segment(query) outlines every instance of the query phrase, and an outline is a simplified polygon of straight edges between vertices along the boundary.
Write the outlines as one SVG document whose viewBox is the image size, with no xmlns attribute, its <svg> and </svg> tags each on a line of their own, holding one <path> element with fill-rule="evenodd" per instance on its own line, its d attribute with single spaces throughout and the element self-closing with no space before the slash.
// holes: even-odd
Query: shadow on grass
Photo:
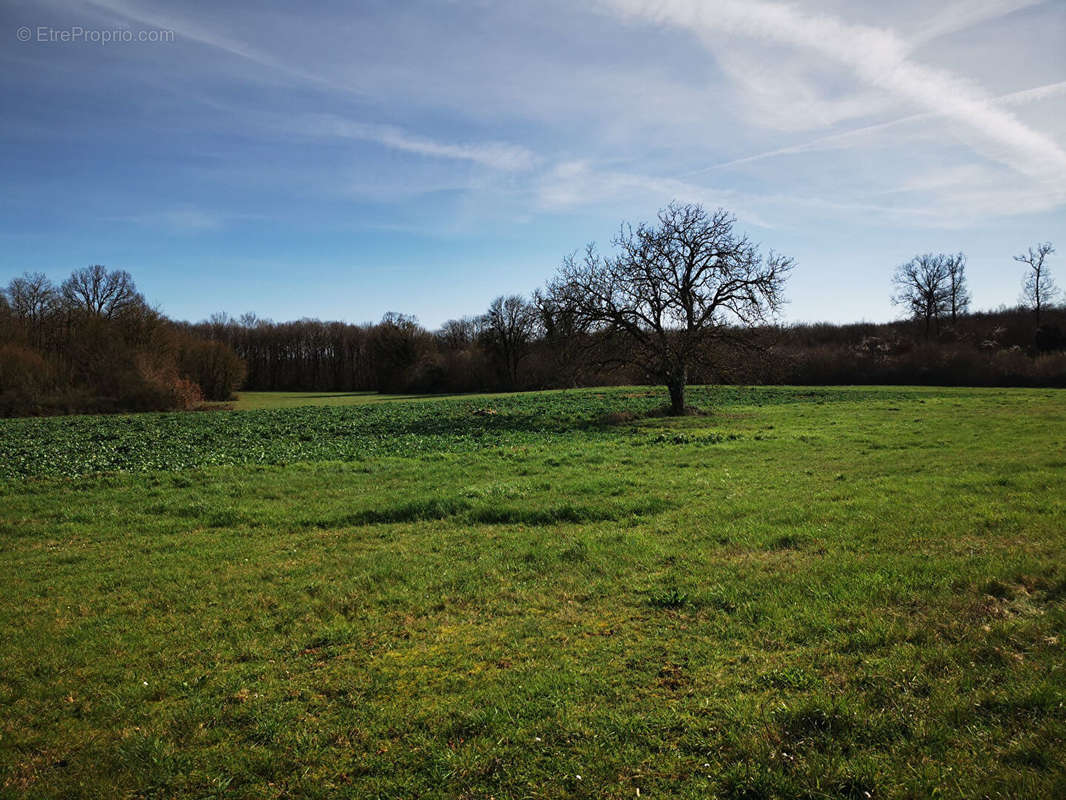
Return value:
<svg viewBox="0 0 1066 800">
<path fill-rule="evenodd" d="M 618 520 L 659 514 L 672 505 L 661 498 L 650 498 L 634 503 L 600 506 L 575 505 L 570 502 L 543 507 L 529 508 L 474 504 L 462 498 L 441 497 L 407 502 L 364 510 L 327 519 L 305 520 L 301 526 L 325 529 L 355 526 L 436 521 L 447 519 L 469 524 L 547 526 L 566 523 L 577 524 Z"/>
</svg>

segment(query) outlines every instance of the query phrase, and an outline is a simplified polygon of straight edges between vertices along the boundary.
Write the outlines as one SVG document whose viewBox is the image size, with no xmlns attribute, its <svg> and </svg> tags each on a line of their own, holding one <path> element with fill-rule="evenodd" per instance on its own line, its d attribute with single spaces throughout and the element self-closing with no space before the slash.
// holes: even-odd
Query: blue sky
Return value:
<svg viewBox="0 0 1066 800">
<path fill-rule="evenodd" d="M 547 280 L 566 253 L 593 239 L 605 246 L 621 220 L 646 220 L 673 198 L 729 208 L 755 240 L 797 259 L 785 319 L 843 321 L 892 319 L 889 278 L 896 265 L 925 250 L 966 251 L 975 306 L 987 308 L 1017 302 L 1022 274 L 1010 257 L 1037 241 L 1057 241 L 1061 252 L 1048 263 L 1066 285 L 1066 5 L 1060 0 L 869 1 L 845 0 L 597 0 L 273 3 L 0 0 L 0 168 L 0 283 L 28 270 L 59 278 L 91 262 L 129 270 L 147 296 L 173 317 L 197 320 L 219 310 L 270 317 L 375 320 L 388 309 L 414 314 L 427 326 L 483 310 L 498 293 L 529 292 Z"/>
</svg>

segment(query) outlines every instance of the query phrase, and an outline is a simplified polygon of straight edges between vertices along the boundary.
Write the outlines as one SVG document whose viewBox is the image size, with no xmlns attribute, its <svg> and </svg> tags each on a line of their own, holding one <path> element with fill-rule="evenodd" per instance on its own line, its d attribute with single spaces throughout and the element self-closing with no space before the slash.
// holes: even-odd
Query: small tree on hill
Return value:
<svg viewBox="0 0 1066 800">
<path fill-rule="evenodd" d="M 782 307 L 784 282 L 793 266 L 792 259 L 770 252 L 764 259 L 755 243 L 734 231 L 735 218 L 722 208 L 709 213 L 701 205 L 672 203 L 658 214 L 656 224 L 624 225 L 613 241 L 617 254 L 602 257 L 591 243 L 580 261 L 574 254 L 566 259 L 547 291 L 556 304 L 573 310 L 588 330 L 618 341 L 616 360 L 639 367 L 649 379 L 664 383 L 669 390 L 671 414 L 685 414 L 685 390 L 692 367 L 701 366 L 710 371 L 716 370 L 712 347 L 738 330 L 770 321 Z"/>
<path fill-rule="evenodd" d="M 1029 248 L 1027 253 L 1014 257 L 1015 260 L 1028 266 L 1023 285 L 1022 302 L 1035 311 L 1036 325 L 1040 325 L 1041 312 L 1054 302 L 1059 290 L 1055 284 L 1045 263 L 1047 257 L 1056 251 L 1049 241 Z"/>
<path fill-rule="evenodd" d="M 948 267 L 948 256 L 930 253 L 917 256 L 910 261 L 898 267 L 893 277 L 894 291 L 892 302 L 903 307 L 913 319 L 924 323 L 925 335 L 928 339 L 934 323 L 938 336 L 940 329 L 940 320 L 951 308 L 951 280 Z"/>
<path fill-rule="evenodd" d="M 965 273 L 966 259 L 964 253 L 960 252 L 956 254 L 945 256 L 945 268 L 947 272 L 948 292 L 948 304 L 952 325 L 956 323 L 958 316 L 965 314 L 969 308 L 971 298 Z"/>
</svg>

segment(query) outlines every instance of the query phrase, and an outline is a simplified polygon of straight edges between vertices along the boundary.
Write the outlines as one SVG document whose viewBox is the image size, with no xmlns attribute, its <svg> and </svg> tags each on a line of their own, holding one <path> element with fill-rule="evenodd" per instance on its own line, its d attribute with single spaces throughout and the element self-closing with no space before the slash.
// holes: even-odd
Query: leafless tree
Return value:
<svg viewBox="0 0 1066 800">
<path fill-rule="evenodd" d="M 145 307 L 144 297 L 137 291 L 133 280 L 129 273 L 123 270 L 108 271 L 103 265 L 93 265 L 74 272 L 61 286 L 61 293 L 64 301 L 70 309 L 95 317 L 111 320 L 130 310 Z"/>
<path fill-rule="evenodd" d="M 57 308 L 59 296 L 53 283 L 43 273 L 26 273 L 22 276 L 11 280 L 8 285 L 6 292 L 12 315 L 24 325 L 34 346 L 41 347 L 45 338 L 44 329 L 46 320 Z"/>
<path fill-rule="evenodd" d="M 952 325 L 956 323 L 959 316 L 965 314 L 969 308 L 971 298 L 965 273 L 966 263 L 966 256 L 960 252 L 956 254 L 944 256 L 948 285 L 948 304 Z"/>
<path fill-rule="evenodd" d="M 530 345 L 536 331 L 537 318 L 534 307 L 521 296 L 511 295 L 498 297 L 491 303 L 488 310 L 482 319 L 481 335 L 489 350 L 493 352 L 500 361 L 507 380 L 508 388 L 514 389 L 519 387 L 519 366 L 528 354 Z"/>
<path fill-rule="evenodd" d="M 1014 257 L 1015 260 L 1028 266 L 1023 285 L 1022 302 L 1034 310 L 1038 327 L 1039 327 L 1041 312 L 1053 303 L 1060 290 L 1055 284 L 1045 263 L 1046 257 L 1056 252 L 1051 242 L 1045 242 L 1029 248 L 1027 253 Z"/>
<path fill-rule="evenodd" d="M 548 291 L 555 300 L 574 309 L 591 329 L 621 340 L 626 345 L 618 358 L 639 367 L 647 377 L 665 384 L 670 394 L 671 413 L 685 414 L 685 391 L 691 367 L 698 366 L 714 371 L 713 344 L 732 337 L 735 331 L 770 321 L 782 307 L 784 283 L 793 266 L 792 259 L 771 252 L 764 258 L 747 236 L 734 233 L 735 218 L 722 208 L 709 212 L 699 205 L 674 203 L 659 212 L 656 224 L 623 225 L 613 242 L 617 252 L 612 256 L 601 256 L 593 245 L 587 246 L 583 259 L 568 256 Z"/>
<path fill-rule="evenodd" d="M 54 285 L 43 273 L 26 273 L 21 277 L 12 279 L 8 285 L 6 292 L 12 311 L 19 319 L 32 321 L 39 319 L 53 309 L 57 298 L 57 294 Z"/>
<path fill-rule="evenodd" d="M 533 293 L 532 303 L 539 318 L 539 326 L 543 334 L 542 339 L 554 378 L 562 387 L 576 387 L 587 362 L 585 355 L 591 343 L 588 335 L 589 331 L 582 317 L 570 303 L 562 302 L 550 292 L 538 290 Z"/>
<path fill-rule="evenodd" d="M 928 339 L 933 323 L 939 336 L 941 317 L 951 309 L 951 280 L 948 267 L 949 256 L 929 253 L 918 256 L 897 268 L 893 278 L 895 292 L 892 298 L 893 303 L 904 307 L 913 319 L 924 322 L 925 335 Z"/>
<path fill-rule="evenodd" d="M 480 319 L 464 317 L 460 319 L 451 319 L 444 322 L 436 333 L 437 340 L 444 349 L 450 351 L 460 351 L 469 347 L 475 340 L 480 329 Z"/>
</svg>

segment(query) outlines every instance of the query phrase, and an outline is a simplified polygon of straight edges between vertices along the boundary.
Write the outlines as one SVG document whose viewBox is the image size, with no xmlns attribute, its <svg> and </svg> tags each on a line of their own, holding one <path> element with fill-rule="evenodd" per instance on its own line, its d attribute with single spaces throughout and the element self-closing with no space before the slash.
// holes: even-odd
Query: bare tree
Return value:
<svg viewBox="0 0 1066 800">
<path fill-rule="evenodd" d="M 43 346 L 45 321 L 56 309 L 59 297 L 54 285 L 43 273 L 26 273 L 21 277 L 15 278 L 10 281 L 6 290 L 6 294 L 13 316 L 22 323 L 29 332 L 33 346 Z"/>
<path fill-rule="evenodd" d="M 966 258 L 963 252 L 952 255 L 944 256 L 948 285 L 948 304 L 952 325 L 956 323 L 958 316 L 965 314 L 969 308 L 971 298 L 965 273 L 966 263 Z"/>
<path fill-rule="evenodd" d="M 521 295 L 499 296 L 492 302 L 482 320 L 481 335 L 488 347 L 501 362 L 509 388 L 513 389 L 518 387 L 519 366 L 528 354 L 531 341 L 536 330 L 537 317 L 534 308 Z"/>
<path fill-rule="evenodd" d="M 133 280 L 129 273 L 123 270 L 108 271 L 103 265 L 92 265 L 86 268 L 76 271 L 61 285 L 61 293 L 64 301 L 70 309 L 85 313 L 90 316 L 112 320 L 129 310 L 145 307 L 144 297 L 137 291 Z"/>
<path fill-rule="evenodd" d="M 581 316 L 570 303 L 562 302 L 550 292 L 538 290 L 533 293 L 532 303 L 538 315 L 540 328 L 543 333 L 543 341 L 551 363 L 551 368 L 560 385 L 567 387 L 575 387 L 585 366 L 584 352 L 590 345 L 587 326 Z"/>
<path fill-rule="evenodd" d="M 437 340 L 444 349 L 450 351 L 460 351 L 469 347 L 476 339 L 480 326 L 480 320 L 468 317 L 464 317 L 460 319 L 450 319 L 444 322 L 436 333 Z"/>
<path fill-rule="evenodd" d="M 658 213 L 657 224 L 624 225 L 613 241 L 617 255 L 600 256 L 594 245 L 587 246 L 583 260 L 568 256 L 548 292 L 558 301 L 575 309 L 590 329 L 620 339 L 626 346 L 619 358 L 640 368 L 647 377 L 667 385 L 672 414 L 685 414 L 685 390 L 693 365 L 715 370 L 712 344 L 732 337 L 737 330 L 770 321 L 782 307 L 784 282 L 793 266 L 792 259 L 771 252 L 763 259 L 756 244 L 734 232 L 735 218 L 722 208 L 709 213 L 701 205 L 672 203 Z"/>
<path fill-rule="evenodd" d="M 1038 327 L 1039 325 L 1041 312 L 1051 304 L 1059 293 L 1059 289 L 1055 284 L 1045 263 L 1046 257 L 1056 252 L 1051 242 L 1045 242 L 1029 248 L 1027 253 L 1014 257 L 1015 260 L 1028 266 L 1023 285 L 1022 302 L 1034 310 Z"/>
<path fill-rule="evenodd" d="M 904 307 L 913 319 L 924 322 L 925 335 L 928 339 L 934 321 L 939 336 L 941 317 L 951 309 L 951 280 L 948 269 L 948 256 L 930 253 L 917 256 L 910 261 L 898 267 L 893 277 L 895 292 L 892 298 L 893 303 Z"/>
<path fill-rule="evenodd" d="M 412 368 L 417 364 L 422 348 L 423 340 L 429 338 L 414 316 L 391 311 L 383 315 L 381 322 L 372 327 L 369 336 L 369 347 L 375 375 L 375 388 L 383 392 L 397 392 L 406 390 Z"/>
</svg>

